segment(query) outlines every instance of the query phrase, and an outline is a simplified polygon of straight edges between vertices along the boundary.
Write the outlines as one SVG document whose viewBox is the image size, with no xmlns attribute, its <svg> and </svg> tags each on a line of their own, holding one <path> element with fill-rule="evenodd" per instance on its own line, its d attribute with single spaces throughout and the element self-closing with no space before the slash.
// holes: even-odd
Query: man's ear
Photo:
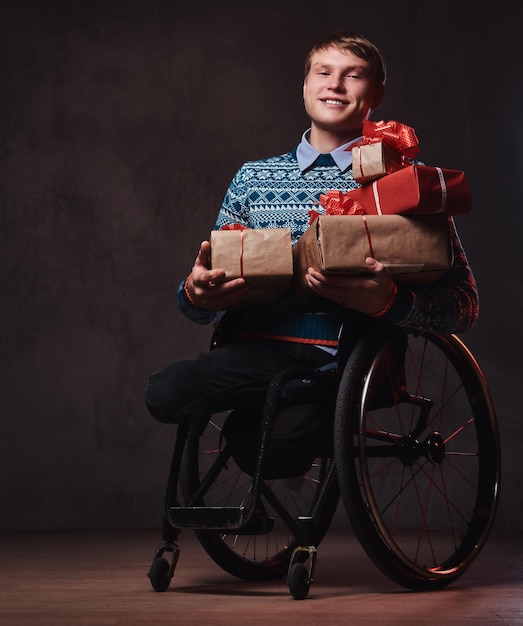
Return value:
<svg viewBox="0 0 523 626">
<path fill-rule="evenodd" d="M 374 91 L 374 95 L 372 104 L 372 108 L 373 110 L 379 107 L 381 104 L 383 100 L 385 91 L 385 88 L 383 84 L 377 85 Z"/>
</svg>

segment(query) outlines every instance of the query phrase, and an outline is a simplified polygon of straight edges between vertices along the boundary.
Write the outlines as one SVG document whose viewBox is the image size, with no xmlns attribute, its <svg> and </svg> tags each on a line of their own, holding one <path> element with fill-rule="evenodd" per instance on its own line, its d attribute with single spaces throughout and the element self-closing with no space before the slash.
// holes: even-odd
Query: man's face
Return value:
<svg viewBox="0 0 523 626">
<path fill-rule="evenodd" d="M 371 110 L 380 104 L 383 96 L 383 87 L 376 84 L 372 76 L 367 62 L 348 51 L 343 51 L 335 47 L 330 47 L 313 54 L 310 70 L 304 81 L 303 94 L 306 111 L 311 120 L 313 129 L 339 135 L 348 140 L 359 135 L 364 121 Z"/>
</svg>

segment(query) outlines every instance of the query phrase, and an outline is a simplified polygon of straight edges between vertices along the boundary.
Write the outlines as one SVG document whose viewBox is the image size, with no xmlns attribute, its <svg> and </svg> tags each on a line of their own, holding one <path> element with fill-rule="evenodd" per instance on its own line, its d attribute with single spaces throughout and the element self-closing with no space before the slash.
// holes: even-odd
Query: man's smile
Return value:
<svg viewBox="0 0 523 626">
<path fill-rule="evenodd" d="M 345 101 L 333 99 L 321 99 L 322 102 L 326 104 L 339 106 L 343 106 L 347 104 L 349 104 Z"/>
</svg>

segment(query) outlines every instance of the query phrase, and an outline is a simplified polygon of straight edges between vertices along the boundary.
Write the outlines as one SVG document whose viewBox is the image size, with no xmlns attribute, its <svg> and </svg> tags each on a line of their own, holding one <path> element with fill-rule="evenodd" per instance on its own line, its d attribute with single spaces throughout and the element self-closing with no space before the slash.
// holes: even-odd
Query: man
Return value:
<svg viewBox="0 0 523 626">
<path fill-rule="evenodd" d="M 464 332 L 474 325 L 478 312 L 478 298 L 474 280 L 458 237 L 451 221 L 455 260 L 452 269 L 429 288 L 415 289 L 396 284 L 388 270 L 377 259 L 367 258 L 369 275 L 331 277 L 308 268 L 306 282 L 313 298 L 300 298 L 292 294 L 255 308 L 243 306 L 249 289 L 243 278 L 223 282 L 224 270 L 210 268 L 210 245 L 207 240 L 202 243 L 191 272 L 178 291 L 179 306 L 188 317 L 198 323 L 211 323 L 221 311 L 244 310 L 236 329 L 234 339 L 210 352 L 201 354 L 194 359 L 176 362 L 151 375 L 146 392 L 146 402 L 151 414 L 161 421 L 177 423 L 220 411 L 263 402 L 268 383 L 277 372 L 294 365 L 320 367 L 335 359 L 339 329 L 343 323 L 349 324 L 355 335 L 363 333 L 370 319 L 376 318 L 405 327 L 443 332 Z M 311 125 L 296 149 L 284 155 L 244 164 L 231 182 L 214 227 L 238 223 L 250 228 L 289 227 L 295 242 L 307 229 L 310 209 L 319 210 L 319 195 L 330 189 L 345 191 L 359 187 L 352 176 L 351 153 L 345 149 L 360 138 L 363 123 L 384 97 L 385 65 L 377 48 L 363 36 L 344 31 L 326 38 L 313 47 L 306 61 L 303 99 Z"/>
</svg>

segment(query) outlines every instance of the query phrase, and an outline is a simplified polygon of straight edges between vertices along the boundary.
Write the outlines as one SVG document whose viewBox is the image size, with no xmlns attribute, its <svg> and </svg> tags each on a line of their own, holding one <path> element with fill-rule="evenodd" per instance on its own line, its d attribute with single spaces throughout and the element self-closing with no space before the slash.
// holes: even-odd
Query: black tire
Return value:
<svg viewBox="0 0 523 626">
<path fill-rule="evenodd" d="M 153 589 L 158 592 L 164 592 L 169 586 L 171 580 L 170 571 L 170 563 L 164 558 L 160 557 L 153 560 L 148 576 L 150 579 Z"/>
<path fill-rule="evenodd" d="M 270 531 L 245 533 L 199 530 L 195 531 L 200 543 L 211 558 L 223 569 L 232 575 L 245 580 L 256 580 L 280 578 L 286 575 L 294 548 L 299 544 L 297 519 L 300 515 L 314 517 L 313 544 L 319 545 L 329 526 L 337 506 L 339 494 L 335 473 L 327 480 L 329 469 L 333 461 L 329 458 L 316 459 L 311 470 L 302 476 L 286 479 L 264 480 L 262 485 L 261 506 L 274 521 L 274 527 Z M 191 427 L 186 444 L 180 477 L 183 496 L 186 504 L 201 506 L 238 506 L 247 503 L 253 479 L 241 471 L 228 453 L 221 435 L 224 415 L 214 415 L 201 436 L 196 427 Z M 200 500 L 194 501 L 193 496 L 199 487 L 204 476 L 213 476 Z M 325 497 L 323 506 L 318 508 L 318 498 L 324 491 Z"/>
<path fill-rule="evenodd" d="M 303 563 L 295 563 L 290 569 L 288 577 L 288 583 L 289 589 L 294 599 L 299 600 L 305 599 L 308 595 L 310 587 L 309 576 L 309 570 Z"/>
<path fill-rule="evenodd" d="M 372 561 L 390 578 L 402 586 L 416 590 L 430 590 L 445 587 L 464 573 L 483 548 L 494 521 L 499 494 L 500 464 L 499 436 L 494 409 L 483 374 L 470 352 L 457 337 L 432 334 L 406 334 L 395 331 L 384 338 L 368 338 L 359 343 L 348 362 L 341 379 L 335 418 L 335 453 L 341 497 L 355 533 Z M 398 367 L 397 348 L 406 339 L 408 343 L 404 372 Z M 395 403 L 390 402 L 390 386 L 383 381 L 396 381 L 393 386 L 403 396 Z"/>
</svg>

